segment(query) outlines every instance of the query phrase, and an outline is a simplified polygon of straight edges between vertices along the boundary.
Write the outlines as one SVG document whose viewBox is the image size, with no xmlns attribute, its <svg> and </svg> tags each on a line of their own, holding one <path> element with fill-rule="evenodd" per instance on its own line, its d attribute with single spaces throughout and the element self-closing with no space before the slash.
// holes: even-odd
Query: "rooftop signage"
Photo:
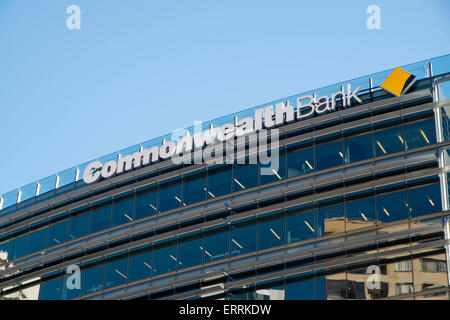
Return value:
<svg viewBox="0 0 450 320">
<path fill-rule="evenodd" d="M 266 129 L 272 129 L 285 124 L 334 111 L 339 107 L 346 108 L 352 106 L 353 101 L 362 102 L 358 95 L 360 87 L 352 91 L 351 85 L 347 83 L 346 90 L 342 85 L 341 90 L 329 96 L 306 95 L 297 98 L 296 106 L 290 105 L 289 101 L 278 103 L 254 110 L 254 118 L 249 117 L 238 120 L 235 116 L 235 123 L 226 123 L 220 127 L 210 127 L 209 129 L 191 134 L 187 130 L 184 136 L 180 137 L 174 141 L 164 141 L 161 147 L 155 146 L 149 149 L 143 148 L 139 151 L 132 154 L 109 161 L 103 164 L 99 161 L 92 162 L 85 169 L 83 175 L 83 181 L 88 184 L 98 181 L 102 178 L 106 179 L 116 175 L 131 171 L 157 162 L 161 160 L 167 160 L 197 150 L 201 150 L 206 146 L 228 141 L 248 135 Z"/>
</svg>

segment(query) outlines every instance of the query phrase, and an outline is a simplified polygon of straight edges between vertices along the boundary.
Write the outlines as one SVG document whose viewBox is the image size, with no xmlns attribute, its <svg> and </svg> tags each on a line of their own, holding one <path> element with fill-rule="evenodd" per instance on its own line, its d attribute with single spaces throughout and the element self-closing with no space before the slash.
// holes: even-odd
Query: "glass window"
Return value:
<svg viewBox="0 0 450 320">
<path fill-rule="evenodd" d="M 80 289 L 74 288 L 68 286 L 67 283 L 71 281 L 73 282 L 73 274 L 66 274 L 66 275 L 62 277 L 61 281 L 60 294 L 60 300 L 68 300 L 76 298 L 80 296 Z"/>
<path fill-rule="evenodd" d="M 286 178 L 286 158 L 284 150 L 280 150 L 278 157 L 274 157 L 269 164 L 265 165 L 261 163 L 259 168 L 260 172 L 260 183 L 261 185 L 282 180 Z"/>
<path fill-rule="evenodd" d="M 258 184 L 258 164 L 233 164 L 233 192 L 237 192 L 240 191 L 257 186 Z"/>
<path fill-rule="evenodd" d="M 135 198 L 134 191 L 124 194 L 119 197 L 115 197 L 113 200 L 112 219 L 112 226 L 117 226 L 129 222 L 133 221 L 134 203 Z"/>
<path fill-rule="evenodd" d="M 290 208 L 286 210 L 287 228 L 287 243 L 290 243 L 310 239 L 314 238 L 315 229 L 314 228 L 314 208 L 310 205 L 308 206 L 301 206 Z"/>
<path fill-rule="evenodd" d="M 128 278 L 127 279 L 128 271 L 127 273 L 128 267 L 128 252 L 115 254 L 107 257 L 106 271 L 105 275 L 104 288 L 109 288 L 121 285 L 126 283 Z"/>
<path fill-rule="evenodd" d="M 82 295 L 86 295 L 89 294 L 94 293 L 103 289 L 103 284 L 105 267 L 105 263 L 104 259 L 103 259 L 92 262 L 86 263 L 82 271 L 82 285 L 81 287 L 82 291 Z"/>
<path fill-rule="evenodd" d="M 179 252 L 178 258 L 179 262 L 179 269 L 184 268 L 188 268 L 193 266 L 202 264 L 202 254 L 204 250 L 203 245 L 203 237 L 202 232 L 198 232 L 198 233 L 191 235 L 180 237 L 179 244 L 179 248 L 178 252 Z M 205 249 L 205 254 L 208 252 Z"/>
<path fill-rule="evenodd" d="M 67 236 L 69 223 L 68 219 L 56 223 L 51 225 L 50 225 L 49 229 L 48 246 L 49 247 L 55 246 L 64 242 L 67 241 Z"/>
<path fill-rule="evenodd" d="M 17 259 L 26 255 L 27 254 L 28 242 L 29 235 L 27 234 L 26 234 L 21 236 L 11 239 L 9 249 L 8 256 L 8 260 L 11 261 Z"/>
<path fill-rule="evenodd" d="M 128 277 L 130 282 L 131 282 L 150 277 L 152 272 L 152 245 L 146 246 L 135 249 L 132 250 L 130 254 L 129 265 L 129 273 Z"/>
<path fill-rule="evenodd" d="M 285 283 L 286 291 L 286 300 L 314 300 L 314 278 L 307 279 L 303 279 L 299 280 L 294 279 L 290 280 L 286 280 L 286 285 Z"/>
<path fill-rule="evenodd" d="M 89 212 L 89 208 L 84 208 L 72 211 L 72 218 L 70 219 L 69 232 L 69 237 L 67 237 L 71 240 L 87 235 L 89 226 L 90 217 Z"/>
<path fill-rule="evenodd" d="M 313 148 L 308 148 L 301 150 L 296 150 L 288 151 L 287 156 L 287 176 L 288 178 L 305 174 L 312 172 L 314 169 L 314 157 Z"/>
<path fill-rule="evenodd" d="M 41 250 L 46 248 L 47 247 L 47 243 L 48 231 L 49 231 L 48 227 L 36 230 L 31 233 L 30 234 L 29 248 L 28 253 L 33 253 Z"/>
<path fill-rule="evenodd" d="M 322 170 L 338 166 L 343 164 L 343 160 L 344 156 L 342 150 L 342 140 L 337 140 L 337 141 L 329 143 L 318 145 L 315 148 L 316 170 Z"/>
<path fill-rule="evenodd" d="M 405 147 L 405 140 L 403 134 L 402 126 L 399 126 L 391 128 L 382 130 L 374 133 L 374 143 L 375 153 L 376 157 L 403 151 L 404 151 Z"/>
<path fill-rule="evenodd" d="M 434 118 L 430 118 L 425 120 L 407 124 L 405 126 L 406 145 L 407 149 L 412 149 L 436 143 L 436 136 L 434 122 Z"/>
<path fill-rule="evenodd" d="M 284 210 L 272 213 L 266 214 L 262 216 L 258 217 L 258 250 L 262 250 L 276 246 L 285 244 L 285 217 Z"/>
<path fill-rule="evenodd" d="M 198 174 L 191 174 L 183 176 L 183 202 L 188 205 L 203 201 L 206 199 L 206 172 L 202 172 Z"/>
<path fill-rule="evenodd" d="M 415 217 L 434 213 L 442 211 L 441 207 L 440 188 L 438 182 L 427 186 L 409 189 L 408 192 L 408 203 L 411 217 Z"/>
<path fill-rule="evenodd" d="M 146 217 L 153 215 L 158 213 L 158 206 L 157 202 L 158 190 L 156 185 L 151 185 L 137 191 L 136 195 L 135 216 L 134 218 L 137 220 Z"/>
<path fill-rule="evenodd" d="M 94 233 L 109 228 L 110 224 L 111 211 L 112 203 L 111 199 L 103 200 L 98 202 L 93 205 L 91 212 L 90 229 L 90 233 Z"/>
<path fill-rule="evenodd" d="M 316 233 L 316 237 L 326 236 L 331 234 L 340 233 L 345 231 L 345 223 L 344 204 L 337 204 L 335 205 L 325 206 L 319 205 L 319 208 L 317 210 Z"/>
<path fill-rule="evenodd" d="M 226 227 L 222 227 L 210 229 L 204 233 L 204 250 L 205 248 L 203 259 L 204 263 L 205 263 L 222 259 L 227 258 L 229 254 L 229 229 L 227 225 Z"/>
<path fill-rule="evenodd" d="M 174 180 L 176 181 L 171 181 L 160 185 L 159 192 L 159 211 L 161 212 L 168 211 L 173 209 L 178 208 L 182 205 L 181 186 L 181 180 Z"/>
<path fill-rule="evenodd" d="M 368 159 L 373 157 L 372 133 L 360 135 L 351 137 L 344 139 L 344 157 L 345 155 L 344 163 L 351 163 Z"/>
<path fill-rule="evenodd" d="M 176 271 L 178 262 L 177 255 L 177 240 L 172 240 L 168 241 L 165 241 L 154 244 L 153 257 L 153 266 L 152 275 L 154 276 L 165 273 Z"/>
<path fill-rule="evenodd" d="M 256 251 L 256 230 L 257 228 L 256 223 L 256 219 L 252 218 L 244 221 L 234 222 L 231 225 L 231 243 L 230 241 L 231 249 L 231 256 L 242 254 L 244 254 Z"/>
<path fill-rule="evenodd" d="M 50 280 L 45 281 L 41 282 L 40 286 L 39 287 L 39 300 L 58 300 L 60 296 L 60 292 L 61 278 L 57 277 Z"/>
<path fill-rule="evenodd" d="M 208 190 L 207 195 L 208 199 L 214 198 L 220 196 L 231 193 L 231 186 L 232 174 L 231 165 L 226 165 L 228 166 L 223 166 L 219 168 L 211 170 L 208 170 L 208 179 L 207 177 Z"/>
<path fill-rule="evenodd" d="M 406 198 L 406 191 L 402 190 L 403 191 L 399 191 L 387 194 L 383 194 L 376 197 L 376 202 L 377 216 L 379 221 L 384 222 L 389 222 L 406 219 L 408 218 L 408 204 Z"/>
<path fill-rule="evenodd" d="M 375 202 L 374 198 L 370 197 L 371 198 L 360 199 L 346 202 L 346 212 L 347 216 L 346 225 L 346 231 L 349 231 L 370 226 L 374 226 L 376 222 L 375 211 Z"/>
</svg>

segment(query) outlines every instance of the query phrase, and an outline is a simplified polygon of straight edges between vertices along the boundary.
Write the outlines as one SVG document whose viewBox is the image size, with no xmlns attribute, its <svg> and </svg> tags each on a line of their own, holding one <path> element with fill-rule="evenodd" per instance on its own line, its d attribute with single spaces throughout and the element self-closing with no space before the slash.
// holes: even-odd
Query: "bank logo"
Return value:
<svg viewBox="0 0 450 320">
<path fill-rule="evenodd" d="M 408 91 L 410 87 L 414 84 L 417 79 L 414 75 L 400 68 L 396 67 L 391 73 L 384 81 L 381 85 L 383 89 L 396 96 L 399 96 L 403 94 Z"/>
</svg>

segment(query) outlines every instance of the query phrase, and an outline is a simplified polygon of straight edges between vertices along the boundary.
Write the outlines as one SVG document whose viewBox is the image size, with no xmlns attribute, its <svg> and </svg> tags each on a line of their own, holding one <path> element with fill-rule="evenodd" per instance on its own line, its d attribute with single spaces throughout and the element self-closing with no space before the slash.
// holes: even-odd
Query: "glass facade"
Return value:
<svg viewBox="0 0 450 320">
<path fill-rule="evenodd" d="M 349 81 L 355 86 L 361 86 L 363 105 L 371 106 L 366 110 L 341 108 L 335 111 L 338 117 L 314 121 L 281 130 L 277 170 L 246 155 L 245 163 L 199 165 L 177 165 L 154 173 L 138 168 L 132 178 L 89 190 L 79 178 L 80 172 L 88 163 L 75 167 L 3 195 L 0 221 L 0 299 L 30 299 L 55 300 L 101 298 L 107 299 L 130 298 L 249 299 L 380 299 L 392 297 L 402 299 L 449 299 L 448 259 L 445 246 L 448 203 L 448 181 L 446 171 L 448 132 L 447 107 L 432 108 L 446 92 L 445 81 L 435 90 L 429 76 L 418 74 L 419 64 L 408 69 L 417 74 L 420 80 L 410 89 L 416 96 L 407 95 L 396 101 L 379 88 L 376 77 L 372 77 L 375 87 L 368 86 L 370 77 Z M 101 158 L 108 161 L 140 150 L 138 145 Z M 216 293 L 202 294 L 206 282 L 222 288 Z M 316 90 L 323 96 L 337 91 L 332 87 Z M 67 273 L 67 267 L 76 265 L 80 273 Z M 192 284 L 186 288 L 182 277 L 192 277 Z M 142 283 L 148 288 L 145 292 L 133 293 Z M 57 198 L 77 190 L 77 197 Z M 51 202 L 50 207 L 40 206 L 41 198 Z M 214 122 L 224 124 L 232 118 Z M 295 97 L 286 98 L 294 104 Z"/>
</svg>

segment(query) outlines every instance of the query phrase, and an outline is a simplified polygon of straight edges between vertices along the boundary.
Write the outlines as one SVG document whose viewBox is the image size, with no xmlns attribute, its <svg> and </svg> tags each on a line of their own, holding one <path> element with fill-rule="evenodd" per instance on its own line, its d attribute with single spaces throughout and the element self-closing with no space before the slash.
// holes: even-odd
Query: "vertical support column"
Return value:
<svg viewBox="0 0 450 320">
<path fill-rule="evenodd" d="M 441 195 L 442 210 L 445 211 L 449 209 L 448 192 L 448 187 L 447 172 L 443 171 L 439 175 Z M 442 128 L 441 109 L 436 107 L 434 110 L 436 133 L 437 143 L 443 142 L 444 138 L 443 137 Z M 438 84 L 433 78 L 432 65 L 430 61 L 429 66 L 430 75 L 432 83 L 432 88 L 433 102 L 439 102 L 438 88 Z M 450 243 L 445 245 L 446 256 L 446 260 L 448 281 L 448 285 L 450 285 Z M 450 239 L 450 221 L 449 217 L 444 217 L 444 236 L 447 241 Z M 446 165 L 445 160 L 445 150 L 439 150 L 438 153 L 439 167 L 441 170 L 445 168 Z"/>
</svg>

